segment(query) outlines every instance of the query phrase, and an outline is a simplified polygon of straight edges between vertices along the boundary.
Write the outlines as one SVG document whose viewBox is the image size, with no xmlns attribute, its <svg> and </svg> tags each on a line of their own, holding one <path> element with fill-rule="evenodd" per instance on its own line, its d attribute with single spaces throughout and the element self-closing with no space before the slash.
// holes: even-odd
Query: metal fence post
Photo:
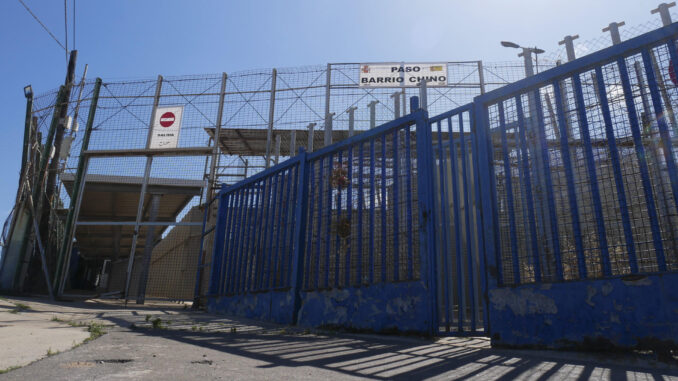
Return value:
<svg viewBox="0 0 678 381">
<path fill-rule="evenodd" d="M 207 200 L 213 199 L 214 189 L 216 186 L 216 171 L 217 161 L 219 161 L 220 143 L 220 137 L 223 117 L 223 113 L 225 97 L 225 93 L 228 77 L 226 73 L 222 73 L 221 86 L 219 98 L 219 102 L 214 137 L 213 141 L 214 145 L 210 167 L 208 183 Z"/>
<path fill-rule="evenodd" d="M 332 115 L 330 115 L 330 106 L 331 84 L 331 66 L 328 62 L 326 72 L 326 84 L 325 107 L 325 123 L 324 142 L 324 146 L 332 145 Z"/>
<path fill-rule="evenodd" d="M 355 120 L 354 113 L 357 108 L 358 107 L 353 106 L 348 108 L 346 112 L 347 112 L 349 117 L 348 126 L 348 133 L 349 137 L 353 136 L 354 134 L 354 126 Z"/>
<path fill-rule="evenodd" d="M 306 150 L 307 148 L 307 152 L 313 152 L 314 134 L 314 128 L 316 124 L 317 123 L 309 123 L 308 128 L 308 139 Z"/>
<path fill-rule="evenodd" d="M 289 157 L 292 157 L 296 155 L 296 130 L 291 130 L 290 133 L 290 140 Z"/>
<path fill-rule="evenodd" d="M 81 189 L 81 185 L 84 186 L 88 159 L 85 157 L 84 153 L 88 148 L 96 112 L 102 82 L 101 78 L 97 78 L 95 84 L 91 101 L 79 158 L 75 177 L 73 185 L 72 195 L 65 226 L 64 239 L 58 256 L 55 280 L 55 289 L 57 288 L 57 295 L 62 295 L 68 271 L 73 237 L 75 233 L 75 226 L 77 222 L 77 216 L 81 203 L 84 189 Z M 66 257 L 66 261 L 62 260 Z"/>
<path fill-rule="evenodd" d="M 266 148 L 266 160 L 265 167 L 268 168 L 270 167 L 271 155 L 271 148 L 273 136 L 273 128 L 275 109 L 275 94 L 276 90 L 277 70 L 274 68 L 272 71 L 270 96 L 269 103 L 269 115 L 267 135 Z"/>
<path fill-rule="evenodd" d="M 420 106 L 423 110 L 427 111 L 427 89 L 426 80 L 421 80 L 419 86 L 419 90 Z M 414 112 L 414 109 L 409 111 Z"/>
<path fill-rule="evenodd" d="M 375 100 L 368 103 L 369 113 L 369 129 L 374 129 L 376 126 L 376 111 L 375 107 L 377 103 L 379 103 L 380 102 Z"/>
<path fill-rule="evenodd" d="M 484 71 L 483 64 L 482 60 L 477 61 L 477 62 L 479 82 L 480 94 L 485 94 L 485 88 Z"/>
<path fill-rule="evenodd" d="M 150 154 L 147 158 L 141 188 L 138 207 L 136 215 L 134 229 L 127 269 L 125 284 L 125 306 L 129 298 L 129 288 L 133 269 L 134 259 L 141 221 L 143 212 L 144 200 L 148 182 L 150 175 L 153 158 Z M 156 90 L 154 98 L 154 102 L 150 120 L 146 146 L 149 148 L 152 134 L 153 126 L 162 88 L 163 77 L 158 75 L 156 86 Z"/>
<path fill-rule="evenodd" d="M 274 158 L 275 165 L 279 164 L 280 153 L 281 151 L 281 136 L 280 134 L 276 134 L 275 139 L 275 152 L 274 150 L 275 160 Z"/>
<path fill-rule="evenodd" d="M 297 323 L 299 309 L 301 308 L 301 290 L 303 286 L 304 262 L 304 256 L 306 224 L 306 213 L 308 194 L 308 178 L 307 167 L 308 163 L 307 158 L 307 154 L 302 147 L 300 153 L 299 172 L 297 188 L 298 190 L 294 216 L 296 223 L 295 222 L 293 253 L 293 262 L 292 274 L 294 303 L 293 307 L 292 324 Z"/>
<path fill-rule="evenodd" d="M 437 252 L 435 234 L 436 223 L 435 202 L 434 194 L 435 190 L 434 181 L 434 162 L 432 136 L 428 123 L 428 116 L 426 110 L 418 109 L 416 117 L 416 139 L 418 199 L 420 244 L 421 277 L 429 293 L 427 303 L 429 307 L 424 320 L 428 325 L 428 330 L 431 335 L 436 334 L 438 321 L 437 314 L 437 283 L 436 258 Z"/>
<path fill-rule="evenodd" d="M 398 119 L 401 115 L 400 110 L 400 92 L 396 92 L 389 96 L 393 99 L 394 105 L 394 119 Z"/>
</svg>

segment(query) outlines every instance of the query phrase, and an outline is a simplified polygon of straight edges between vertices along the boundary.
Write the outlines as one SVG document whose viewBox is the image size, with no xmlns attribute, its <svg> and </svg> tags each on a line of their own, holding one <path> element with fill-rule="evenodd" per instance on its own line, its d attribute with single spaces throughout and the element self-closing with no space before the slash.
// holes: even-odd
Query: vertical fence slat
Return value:
<svg viewBox="0 0 678 381">
<path fill-rule="evenodd" d="M 561 257 L 560 236 L 558 226 L 558 219 L 557 212 L 554 200 L 553 189 L 553 184 L 551 174 L 549 149 L 546 141 L 545 126 L 543 111 L 541 100 L 540 88 L 534 90 L 535 94 L 536 112 L 537 124 L 539 142 L 541 147 L 541 157 L 544 167 L 544 178 L 546 187 L 548 211 L 550 222 L 554 260 L 556 268 L 556 280 L 563 280 L 563 270 Z"/>
<path fill-rule="evenodd" d="M 323 207 L 324 185 L 325 181 L 323 181 L 324 163 L 324 158 L 319 159 L 318 180 L 318 213 L 317 211 L 318 217 L 316 222 L 317 224 L 317 237 L 316 258 L 315 285 L 315 289 L 318 289 L 320 286 L 320 272 L 321 268 L 320 266 L 321 248 L 322 216 Z"/>
<path fill-rule="evenodd" d="M 305 276 L 305 282 L 304 287 L 308 289 L 311 288 L 311 274 L 314 274 L 311 270 L 315 259 L 315 288 L 317 288 L 317 278 L 318 270 L 317 266 L 319 257 L 319 249 L 314 257 L 311 244 L 316 241 L 320 242 L 319 233 L 314 241 L 313 239 L 314 215 L 314 207 L 316 194 L 315 177 L 315 161 L 312 161 L 307 164 L 306 169 L 309 173 L 307 175 L 310 179 L 308 185 L 309 191 L 307 224 L 310 228 L 306 239 L 305 262 L 304 270 Z M 300 190 L 297 194 L 297 198 L 302 197 L 302 192 L 303 188 L 299 188 Z M 305 161 L 301 161 L 299 165 L 303 165 Z M 304 202 L 303 197 L 301 201 L 297 202 Z"/>
<path fill-rule="evenodd" d="M 471 206 L 468 187 L 468 181 L 467 158 L 466 154 L 467 148 L 467 140 L 465 136 L 463 113 L 459 113 L 460 139 L 460 146 L 462 170 L 464 203 L 464 214 L 466 238 L 467 270 L 468 271 L 467 284 L 469 292 L 472 331 L 475 329 L 476 309 L 475 307 L 476 301 L 474 297 L 474 283 L 473 264 L 474 252 L 471 237 L 471 229 L 472 225 L 470 221 L 470 210 Z"/>
<path fill-rule="evenodd" d="M 617 59 L 617 64 L 623 89 L 628 119 L 630 126 L 634 143 L 637 158 L 646 201 L 646 205 L 655 249 L 658 257 L 664 257 L 664 251 L 658 220 L 658 216 L 655 207 L 655 202 L 650 178 L 645 149 L 643 145 L 638 118 L 633 97 L 633 92 L 628 73 L 628 69 L 624 58 Z"/>
<path fill-rule="evenodd" d="M 330 287 L 329 279 L 330 265 L 330 258 L 331 236 L 330 237 L 332 218 L 332 189 L 331 184 L 333 161 L 333 157 L 331 153 L 328 157 L 328 166 L 327 187 L 328 185 L 327 194 L 327 206 L 328 214 L 326 222 L 326 232 L 325 239 L 326 237 L 325 258 L 325 264 L 324 268 L 325 272 L 325 287 L 328 288 Z"/>
<path fill-rule="evenodd" d="M 369 230 L 369 280 L 370 284 L 374 283 L 374 260 L 375 228 L 375 198 L 375 186 L 376 188 L 375 179 L 375 140 L 371 138 L 370 143 L 370 191 Z"/>
<path fill-rule="evenodd" d="M 459 332 L 463 332 L 464 311 L 462 307 L 464 305 L 465 295 L 462 291 L 463 289 L 463 279 L 462 260 L 461 253 L 462 253 L 461 244 L 460 207 L 458 177 L 458 166 L 456 145 L 452 125 L 452 117 L 447 118 L 449 146 L 450 146 L 451 169 L 453 204 L 453 211 L 455 238 L 455 251 L 457 279 L 457 304 L 458 308 L 457 317 L 457 328 Z"/>
<path fill-rule="evenodd" d="M 381 210 L 381 237 L 380 235 L 381 243 L 381 282 L 387 282 L 387 265 L 386 261 L 387 257 L 386 255 L 387 249 L 387 238 L 386 226 L 387 222 L 386 213 L 386 203 L 387 193 L 386 180 L 387 176 L 386 153 L 386 135 L 381 135 L 381 162 L 382 166 L 381 177 L 381 198 L 380 202 Z"/>
<path fill-rule="evenodd" d="M 393 182 L 392 180 L 393 194 L 392 212 L 393 214 L 393 267 L 393 281 L 400 281 L 400 256 L 399 237 L 400 231 L 399 218 L 398 214 L 400 209 L 399 202 L 399 177 L 398 162 L 400 159 L 398 156 L 399 130 L 393 131 L 393 152 L 392 157 L 393 165 L 392 172 Z"/>
<path fill-rule="evenodd" d="M 531 239 L 531 246 L 535 280 L 537 282 L 541 282 L 541 272 L 535 220 L 534 204 L 532 192 L 532 184 L 531 180 L 526 135 L 526 129 L 521 97 L 519 94 L 515 98 L 518 121 L 519 136 L 521 148 L 522 164 L 522 171 L 521 178 L 523 178 L 523 188 L 524 198 L 523 203 L 527 205 L 528 213 L 528 222 Z"/>
<path fill-rule="evenodd" d="M 508 153 L 508 145 L 506 133 L 506 128 L 503 101 L 498 103 L 499 123 L 503 153 L 504 171 L 506 179 L 505 183 L 509 221 L 509 232 L 513 269 L 513 284 L 520 284 L 521 282 L 518 253 L 515 214 L 513 195 L 512 178 L 512 173 Z"/>
<path fill-rule="evenodd" d="M 361 286 L 364 282 L 362 273 L 363 269 L 363 213 L 364 205 L 364 142 L 359 143 L 359 159 L 358 190 L 358 204 L 357 208 L 358 218 L 358 230 L 357 245 L 358 249 L 356 263 L 357 261 L 356 284 L 357 286 Z"/>
<path fill-rule="evenodd" d="M 407 269 L 408 279 L 412 280 L 414 278 L 413 263 L 413 233 L 412 190 L 412 171 L 411 148 L 411 131 L 409 125 L 405 130 L 406 162 L 407 164 L 406 173 L 407 203 L 406 207 L 407 209 L 407 242 L 408 246 L 407 257 Z"/>
<path fill-rule="evenodd" d="M 597 83 L 595 84 L 598 88 L 598 93 L 600 97 L 601 109 L 605 126 L 605 131 L 609 149 L 612 164 L 618 199 L 620 212 L 622 219 L 623 229 L 625 237 L 626 246 L 630 269 L 632 273 L 637 273 L 638 269 L 632 230 L 624 186 L 623 177 L 614 131 L 604 78 L 601 66 L 595 68 Z"/>
<path fill-rule="evenodd" d="M 353 208 L 353 193 L 352 189 L 353 177 L 353 149 L 352 147 L 348 149 L 348 161 L 347 165 L 348 173 L 348 183 L 346 204 L 347 206 L 347 218 L 349 222 L 350 230 L 349 234 L 346 238 L 345 269 L 345 287 L 351 286 L 351 236 L 353 232 L 352 210 Z"/>
<path fill-rule="evenodd" d="M 560 135 L 560 142 L 561 156 L 565 170 L 569 203 L 571 211 L 572 224 L 576 253 L 578 261 L 578 270 L 580 279 L 586 278 L 587 274 L 580 223 L 579 213 L 571 155 L 569 148 L 567 122 L 565 112 L 563 108 L 564 101 L 562 95 L 560 81 L 553 81 L 553 85 Z"/>
<path fill-rule="evenodd" d="M 337 214 L 335 226 L 335 239 L 334 262 L 334 286 L 337 287 L 341 286 L 340 279 L 340 258 L 341 238 L 339 230 L 342 223 L 341 217 L 342 203 L 342 191 L 340 182 L 337 178 L 336 191 L 336 202 Z M 335 171 L 338 171 L 343 168 L 343 152 L 339 150 L 338 159 L 338 166 L 333 168 L 332 179 L 334 182 L 335 178 Z"/>
<path fill-rule="evenodd" d="M 441 121 L 436 122 L 437 131 L 438 153 L 439 163 L 439 177 L 440 199 L 440 212 L 442 217 L 441 221 L 442 225 L 441 233 L 442 247 L 439 248 L 442 261 L 443 270 L 439 274 L 443 277 L 442 282 L 443 291 L 442 294 L 445 320 L 445 329 L 448 333 L 450 329 L 450 313 L 449 286 L 448 261 L 449 237 L 449 201 L 447 190 L 447 178 L 446 180 L 447 171 L 446 167 L 447 157 L 446 152 L 443 146 L 443 138 L 441 128 Z M 448 135 L 452 133 L 448 128 Z"/>
<path fill-rule="evenodd" d="M 579 116 L 578 120 L 581 132 L 581 138 L 583 142 L 586 162 L 593 203 L 600 248 L 601 261 L 603 272 L 607 276 L 611 275 L 611 271 L 607 238 L 607 234 L 605 230 L 603 213 L 595 165 L 595 159 L 590 140 L 590 132 L 587 118 L 586 105 L 585 103 L 579 73 L 572 76 L 577 107 L 577 111 Z"/>
</svg>

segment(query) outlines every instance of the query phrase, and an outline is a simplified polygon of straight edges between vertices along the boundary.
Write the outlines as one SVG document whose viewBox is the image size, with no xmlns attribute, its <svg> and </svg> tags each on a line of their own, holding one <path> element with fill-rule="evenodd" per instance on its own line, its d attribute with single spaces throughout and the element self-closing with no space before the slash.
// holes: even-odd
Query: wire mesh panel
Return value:
<svg viewBox="0 0 678 381">
<path fill-rule="evenodd" d="M 605 59 L 588 67 L 569 72 L 564 69 L 556 72 L 540 85 L 499 95 L 500 100 L 485 103 L 497 196 L 495 209 L 499 223 L 497 229 L 500 282 L 505 285 L 596 278 L 672 270 L 676 267 L 678 179 L 673 146 L 676 124 L 673 110 L 676 100 L 674 67 L 677 52 L 671 40 Z"/>
</svg>

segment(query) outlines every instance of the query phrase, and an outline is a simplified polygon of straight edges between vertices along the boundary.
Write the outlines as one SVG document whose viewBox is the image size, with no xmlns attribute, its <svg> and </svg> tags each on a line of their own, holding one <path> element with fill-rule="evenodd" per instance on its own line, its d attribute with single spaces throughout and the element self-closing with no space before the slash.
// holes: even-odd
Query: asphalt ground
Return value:
<svg viewBox="0 0 678 381">
<path fill-rule="evenodd" d="M 591 353 L 492 349 L 487 338 L 453 337 L 432 339 L 330 332 L 283 326 L 190 311 L 181 304 L 167 303 L 152 303 L 142 306 L 131 304 L 126 308 L 117 301 L 61 302 L 53 303 L 42 299 L 6 298 L 0 308 L 0 358 L 7 358 L 11 352 L 25 351 L 36 343 L 24 343 L 27 322 L 43 321 L 54 325 L 37 332 L 40 344 L 53 347 L 51 355 L 36 350 L 30 353 L 41 353 L 31 363 L 0 375 L 0 380 L 116 380 L 123 379 L 146 380 L 250 380 L 393 379 L 414 380 L 425 379 L 586 380 L 678 380 L 678 364 L 661 362 L 649 355 L 634 353 Z M 106 334 L 82 344 L 83 336 L 89 337 L 92 322 L 103 327 Z M 17 304 L 27 305 L 29 309 L 11 313 Z M 69 335 L 52 335 L 50 331 L 69 332 Z M 59 342 L 66 347 L 56 347 Z"/>
</svg>

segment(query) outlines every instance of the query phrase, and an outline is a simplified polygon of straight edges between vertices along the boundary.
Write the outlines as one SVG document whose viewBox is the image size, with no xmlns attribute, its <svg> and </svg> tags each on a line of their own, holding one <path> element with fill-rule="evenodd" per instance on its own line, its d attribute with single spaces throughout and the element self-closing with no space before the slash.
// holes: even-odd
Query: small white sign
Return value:
<svg viewBox="0 0 678 381">
<path fill-rule="evenodd" d="M 361 64 L 360 69 L 360 87 L 418 87 L 420 83 L 424 78 L 427 82 L 427 86 L 445 86 L 448 84 L 446 63 L 397 63 L 387 64 Z"/>
<path fill-rule="evenodd" d="M 179 132 L 180 132 L 183 110 L 183 106 L 175 106 L 173 107 L 158 107 L 156 110 L 155 117 L 153 122 L 152 131 L 149 144 L 149 149 L 157 149 L 176 148 L 178 144 Z"/>
</svg>

